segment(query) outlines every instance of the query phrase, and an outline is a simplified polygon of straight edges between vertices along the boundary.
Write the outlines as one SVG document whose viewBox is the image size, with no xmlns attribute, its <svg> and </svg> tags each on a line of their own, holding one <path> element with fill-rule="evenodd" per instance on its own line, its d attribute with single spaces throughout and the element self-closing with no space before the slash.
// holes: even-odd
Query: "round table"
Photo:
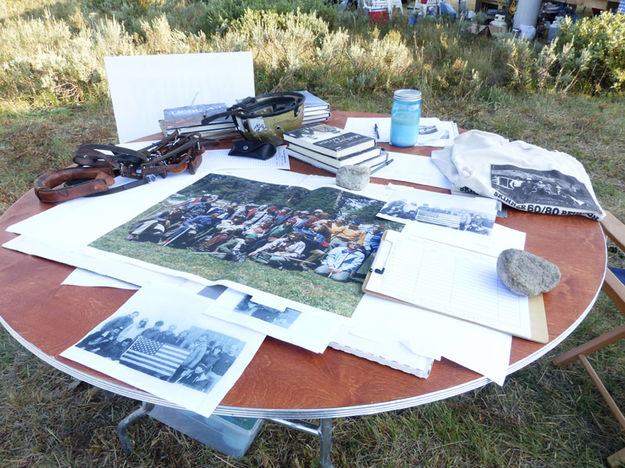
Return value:
<svg viewBox="0 0 625 468">
<path fill-rule="evenodd" d="M 216 414 L 249 417 L 322 419 L 371 414 L 415 406 L 447 398 L 482 386 L 491 381 L 482 376 L 445 359 L 435 362 L 428 378 L 424 379 L 333 349 L 328 349 L 322 354 L 316 354 L 268 337 L 246 370 L 215 411 Z M 135 292 L 122 289 L 66 286 L 60 284 L 73 268 L 69 266 L 5 249 L 0 249 L 0 320 L 11 335 L 40 358 L 59 370 L 91 384 L 140 401 L 170 406 L 174 405 L 60 356 L 61 352 L 72 345 L 119 308 Z M 607 261 L 605 239 L 599 223 L 579 216 L 537 215 L 509 209 L 507 218 L 497 218 L 497 223 L 526 232 L 526 250 L 549 260 L 560 267 L 562 275 L 561 283 L 544 297 L 550 341 L 545 345 L 513 337 L 509 373 L 515 372 L 553 349 L 579 325 L 594 304 L 602 285 Z M 6 227 L 50 207 L 39 202 L 31 189 L 0 217 L 0 241 L 4 243 L 15 236 L 5 231 Z M 329 124 L 343 128 L 346 117 L 372 117 L 380 114 L 334 112 Z M 291 158 L 292 171 L 325 175 L 330 174 Z M 380 144 L 393 151 L 430 155 L 432 147 L 401 149 Z M 383 183 L 388 181 L 373 178 L 372 182 Z"/>
</svg>

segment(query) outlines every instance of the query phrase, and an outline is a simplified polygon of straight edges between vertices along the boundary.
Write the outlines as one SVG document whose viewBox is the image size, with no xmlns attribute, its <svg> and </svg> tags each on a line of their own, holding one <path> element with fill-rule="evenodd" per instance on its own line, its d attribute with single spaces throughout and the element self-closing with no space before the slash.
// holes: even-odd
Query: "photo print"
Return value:
<svg viewBox="0 0 625 468">
<path fill-rule="evenodd" d="M 448 146 L 452 144 L 454 139 L 458 134 L 457 124 L 451 121 L 442 121 L 437 118 L 421 118 L 420 121 L 417 145 L 422 146 Z"/>
<path fill-rule="evenodd" d="M 301 312 L 292 308 L 286 307 L 282 310 L 267 306 L 253 301 L 251 295 L 246 295 L 237 305 L 234 310 L 239 313 L 254 317 L 266 322 L 270 323 L 283 328 L 289 328 L 293 323 L 301 314 Z"/>
<path fill-rule="evenodd" d="M 415 189 L 413 190 L 405 190 L 397 194 L 397 198 L 390 200 L 383 206 L 378 215 L 383 218 L 404 223 L 422 223 L 483 235 L 491 235 L 497 213 L 497 200 L 481 197 L 469 197 L 439 193 Z"/>
<path fill-rule="evenodd" d="M 241 325 L 316 353 L 323 353 L 339 329 L 347 319 L 342 316 L 334 314 L 293 301 L 263 292 L 253 292 L 248 288 L 244 291 L 240 291 L 233 288 L 228 288 L 217 297 L 213 306 L 206 310 L 205 314 Z M 198 294 L 205 294 L 202 289 Z"/>
<path fill-rule="evenodd" d="M 576 178 L 556 170 L 539 170 L 522 168 L 511 165 L 491 165 L 491 184 L 494 189 L 503 195 L 506 203 L 524 210 L 529 205 L 534 205 L 539 209 L 538 213 L 553 214 L 562 214 L 568 210 L 577 210 L 593 212 L 600 212 L 601 210 L 586 186 Z M 549 210 L 545 210 L 548 206 Z"/>
<path fill-rule="evenodd" d="M 77 343 L 63 352 L 61 356 L 71 359 L 124 382 L 204 415 L 208 416 L 233 385 L 251 360 L 266 335 L 205 315 L 204 311 L 212 306 L 212 301 L 182 288 L 168 285 L 145 286 L 136 293 L 115 313 L 96 327 Z"/>
<path fill-rule="evenodd" d="M 179 271 L 192 273 L 209 280 L 228 280 L 321 309 L 350 317 L 362 295 L 361 287 L 371 255 L 375 253 L 383 231 L 388 228 L 399 229 L 401 225 L 375 217 L 385 202 L 330 187 L 309 190 L 303 187 L 268 183 L 226 175 L 209 174 L 197 182 L 170 196 L 135 218 L 96 240 L 90 246 Z"/>
</svg>

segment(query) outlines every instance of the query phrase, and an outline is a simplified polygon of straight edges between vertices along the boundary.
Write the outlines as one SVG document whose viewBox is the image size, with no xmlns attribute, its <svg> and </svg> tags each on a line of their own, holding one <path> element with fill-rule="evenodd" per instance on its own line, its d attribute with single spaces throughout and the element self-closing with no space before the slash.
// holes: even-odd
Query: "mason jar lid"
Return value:
<svg viewBox="0 0 625 468">
<path fill-rule="evenodd" d="M 421 93 L 419 90 L 411 89 L 399 89 L 394 92 L 394 99 L 400 101 L 421 101 Z"/>
</svg>

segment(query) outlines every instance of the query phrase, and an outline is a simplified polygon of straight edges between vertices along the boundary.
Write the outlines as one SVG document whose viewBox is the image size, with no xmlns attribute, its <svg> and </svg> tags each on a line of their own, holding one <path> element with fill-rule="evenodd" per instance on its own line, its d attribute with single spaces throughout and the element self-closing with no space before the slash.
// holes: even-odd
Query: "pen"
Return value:
<svg viewBox="0 0 625 468">
<path fill-rule="evenodd" d="M 394 161 L 394 159 L 389 159 L 377 164 L 370 167 L 370 174 L 372 174 L 382 168 L 385 167 Z"/>
<path fill-rule="evenodd" d="M 379 142 L 380 138 L 378 126 L 377 124 L 374 124 L 374 133 L 377 141 L 378 140 Z"/>
<path fill-rule="evenodd" d="M 378 274 L 383 274 L 385 270 L 385 266 L 389 256 L 391 250 L 393 246 L 392 242 L 385 240 L 383 240 L 380 244 L 378 251 L 374 260 L 371 266 L 370 271 Z"/>
</svg>

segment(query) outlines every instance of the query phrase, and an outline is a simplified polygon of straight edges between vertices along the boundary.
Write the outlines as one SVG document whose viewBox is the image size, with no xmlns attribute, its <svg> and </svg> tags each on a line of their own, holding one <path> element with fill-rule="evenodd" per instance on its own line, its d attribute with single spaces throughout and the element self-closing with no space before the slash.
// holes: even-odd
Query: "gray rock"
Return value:
<svg viewBox="0 0 625 468">
<path fill-rule="evenodd" d="M 557 286 L 561 278 L 561 272 L 557 266 L 543 258 L 522 250 L 514 249 L 508 249 L 501 252 L 497 261 L 497 272 L 501 280 L 509 289 L 518 294 L 531 297 L 551 290 Z"/>
<path fill-rule="evenodd" d="M 341 187 L 352 190 L 361 190 L 365 188 L 369 182 L 370 176 L 369 168 L 367 167 L 352 165 L 347 165 L 339 168 L 336 175 L 336 184 Z"/>
</svg>

